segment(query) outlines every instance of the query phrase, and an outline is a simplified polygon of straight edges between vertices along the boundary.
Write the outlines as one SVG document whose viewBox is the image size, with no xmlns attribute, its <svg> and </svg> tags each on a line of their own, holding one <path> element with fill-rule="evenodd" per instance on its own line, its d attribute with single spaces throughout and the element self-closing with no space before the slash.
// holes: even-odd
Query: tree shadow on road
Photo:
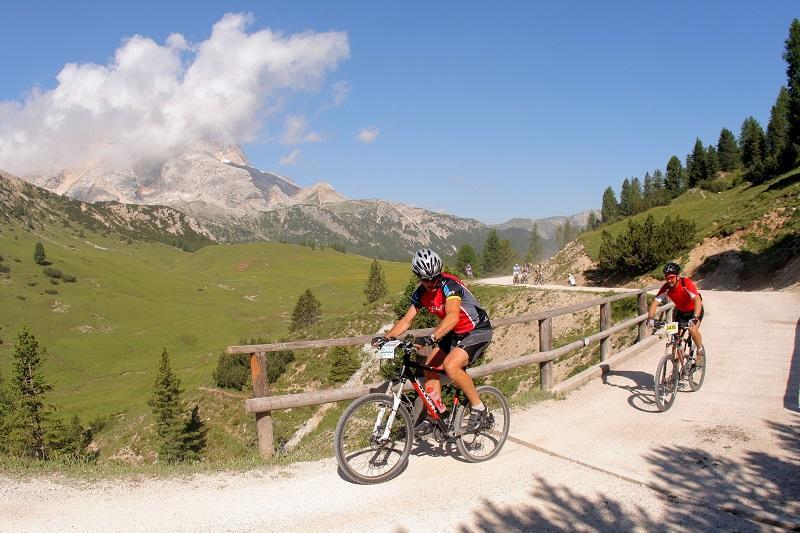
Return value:
<svg viewBox="0 0 800 533">
<path fill-rule="evenodd" d="M 618 500 L 600 493 L 590 496 L 566 486 L 556 484 L 536 475 L 529 490 L 530 502 L 505 506 L 484 499 L 471 518 L 474 526 L 462 526 L 459 531 L 621 531 L 705 531 L 718 530 L 747 532 L 769 530 L 771 526 L 800 527 L 796 517 L 800 511 L 800 430 L 797 426 L 768 422 L 781 448 L 776 454 L 743 450 L 741 459 L 736 460 L 692 447 L 670 445 L 657 447 L 646 457 L 652 474 L 649 486 L 665 500 L 666 517 L 635 502 Z M 749 438 L 744 432 L 733 427 L 721 427 L 707 432 L 703 442 L 724 448 L 734 441 L 744 445 Z"/>
<path fill-rule="evenodd" d="M 785 408 L 796 412 L 800 412 L 800 321 L 798 321 L 795 331 L 795 337 L 794 348 L 790 365 L 789 374 L 786 390 L 784 396 L 783 403 Z"/>
</svg>

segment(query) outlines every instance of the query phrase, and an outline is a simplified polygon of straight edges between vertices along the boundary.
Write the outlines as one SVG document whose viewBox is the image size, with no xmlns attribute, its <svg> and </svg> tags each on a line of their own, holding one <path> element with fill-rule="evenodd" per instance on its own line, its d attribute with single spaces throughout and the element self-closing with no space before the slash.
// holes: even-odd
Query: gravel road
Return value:
<svg viewBox="0 0 800 533">
<path fill-rule="evenodd" d="M 652 374 L 664 347 L 660 343 L 631 359 L 602 380 L 595 380 L 567 397 L 512 412 L 510 439 L 497 459 L 481 464 L 469 464 L 425 441 L 416 446 L 406 471 L 396 479 L 378 486 L 356 486 L 339 477 L 334 459 L 240 473 L 225 473 L 176 479 L 67 483 L 45 478 L 19 479 L 0 477 L 0 531 L 18 532 L 63 531 L 421 531 L 579 530 L 584 531 L 692 531 L 696 530 L 761 531 L 800 524 L 800 408 L 797 403 L 800 380 L 800 296 L 796 293 L 747 293 L 706 291 L 707 316 L 703 328 L 709 355 L 707 380 L 699 393 L 681 392 L 670 412 L 657 413 L 652 398 Z"/>
</svg>

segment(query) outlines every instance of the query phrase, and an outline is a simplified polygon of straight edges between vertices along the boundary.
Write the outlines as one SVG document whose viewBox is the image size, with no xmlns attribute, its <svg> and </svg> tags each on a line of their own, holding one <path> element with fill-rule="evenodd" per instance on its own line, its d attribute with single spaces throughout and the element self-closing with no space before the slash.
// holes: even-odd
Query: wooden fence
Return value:
<svg viewBox="0 0 800 533">
<path fill-rule="evenodd" d="M 538 363 L 540 371 L 541 389 L 549 391 L 553 389 L 553 361 L 557 358 L 592 344 L 599 342 L 601 363 L 611 356 L 611 336 L 628 328 L 638 327 L 636 343 L 643 341 L 648 335 L 645 323 L 647 315 L 647 292 L 660 286 L 654 285 L 637 291 L 627 292 L 545 311 L 491 320 L 494 328 L 537 321 L 539 329 L 539 349 L 529 354 L 468 369 L 468 373 L 475 378 Z M 256 345 L 228 346 L 224 352 L 231 354 L 249 353 L 254 397 L 245 401 L 247 412 L 255 413 L 260 453 L 264 459 L 274 455 L 272 411 L 354 399 L 377 390 L 385 390 L 386 383 L 367 384 L 359 386 L 302 393 L 270 396 L 267 378 L 267 353 L 286 350 L 321 348 L 368 344 L 374 335 L 322 340 L 301 341 Z M 552 318 L 599 306 L 600 317 L 599 332 L 553 350 Z M 638 303 L 638 316 L 614 325 L 611 320 L 611 303 L 636 296 Z M 433 329 L 408 330 L 414 337 L 430 334 Z"/>
</svg>

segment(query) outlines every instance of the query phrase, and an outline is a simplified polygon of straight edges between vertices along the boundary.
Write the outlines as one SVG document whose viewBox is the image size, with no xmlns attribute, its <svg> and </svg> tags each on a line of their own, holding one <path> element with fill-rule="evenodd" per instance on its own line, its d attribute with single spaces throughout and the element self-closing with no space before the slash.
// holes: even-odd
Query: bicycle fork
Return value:
<svg viewBox="0 0 800 533">
<path fill-rule="evenodd" d="M 401 402 L 401 395 L 399 391 L 398 393 L 393 393 L 393 401 L 389 416 L 383 430 L 383 434 L 378 438 L 383 441 L 388 440 L 391 428 L 397 413 L 397 411 Z M 379 411 L 372 431 L 373 435 L 377 432 L 389 406 L 383 406 Z"/>
</svg>

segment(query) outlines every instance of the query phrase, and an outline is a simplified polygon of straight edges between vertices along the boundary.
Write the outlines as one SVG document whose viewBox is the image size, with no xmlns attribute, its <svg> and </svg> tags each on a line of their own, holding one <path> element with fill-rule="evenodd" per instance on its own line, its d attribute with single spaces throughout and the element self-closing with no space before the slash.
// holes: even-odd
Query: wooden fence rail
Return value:
<svg viewBox="0 0 800 533">
<path fill-rule="evenodd" d="M 636 343 L 641 342 L 648 336 L 644 322 L 647 316 L 647 292 L 660 286 L 654 285 L 637 291 L 623 293 L 540 312 L 492 320 L 493 328 L 537 321 L 539 328 L 539 346 L 536 352 L 468 369 L 468 373 L 474 378 L 483 377 L 500 372 L 538 363 L 540 371 L 540 385 L 543 390 L 553 390 L 553 363 L 555 359 L 595 343 L 600 343 L 601 362 L 611 356 L 610 336 L 634 326 L 638 326 Z M 354 399 L 374 391 L 386 389 L 386 383 L 368 384 L 352 387 L 274 396 L 270 396 L 266 375 L 267 353 L 278 351 L 368 344 L 374 335 L 333 339 L 289 342 L 255 345 L 230 346 L 224 351 L 229 354 L 249 353 L 254 397 L 244 401 L 247 412 L 255 413 L 261 457 L 268 458 L 274 454 L 272 419 L 271 411 Z M 552 321 L 554 317 L 570 314 L 600 306 L 600 332 L 593 334 L 553 350 Z M 613 325 L 611 323 L 611 303 L 631 297 L 637 297 L 638 316 Z M 410 335 L 421 336 L 432 333 L 433 328 L 409 330 Z M 668 311 L 669 307 L 661 307 L 661 312 Z"/>
</svg>

